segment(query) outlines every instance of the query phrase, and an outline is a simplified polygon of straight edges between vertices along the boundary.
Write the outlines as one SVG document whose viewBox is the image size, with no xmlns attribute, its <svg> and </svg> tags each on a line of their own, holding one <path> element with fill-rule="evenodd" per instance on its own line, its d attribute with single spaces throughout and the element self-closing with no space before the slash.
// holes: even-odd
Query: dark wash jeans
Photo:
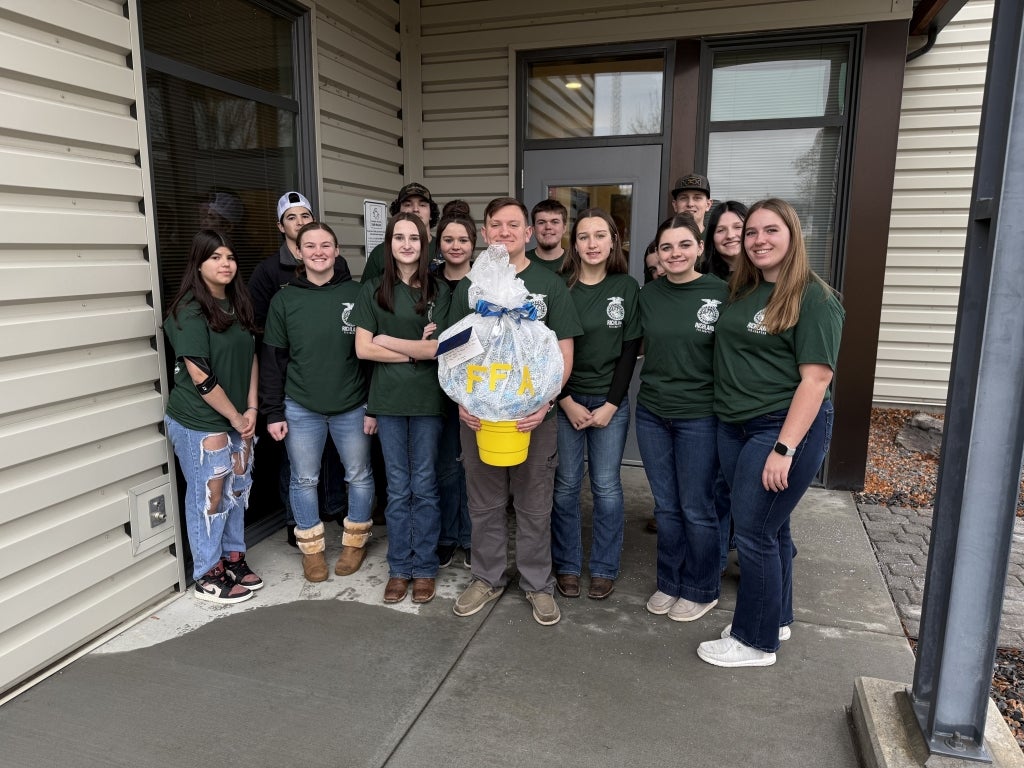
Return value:
<svg viewBox="0 0 1024 768">
<path fill-rule="evenodd" d="M 435 578 L 440 564 L 436 553 L 440 532 L 441 521 L 436 472 L 436 460 L 443 422 L 441 416 L 409 416 L 377 415 L 378 429 L 383 451 L 388 483 L 387 523 L 389 576 L 405 578 Z"/>
<path fill-rule="evenodd" d="M 731 636 L 750 646 L 766 652 L 775 652 L 779 647 L 778 628 L 793 623 L 792 598 L 792 563 L 794 551 L 789 525 L 791 514 L 809 486 L 821 465 L 831 439 L 833 420 L 832 401 L 824 401 L 804 438 L 796 448 L 788 478 L 788 488 L 781 492 L 768 491 L 762 486 L 761 476 L 765 463 L 777 440 L 788 411 L 778 411 L 735 424 L 720 422 L 718 429 L 718 450 L 723 472 L 730 485 L 732 514 L 740 571 L 740 580 Z"/>
<path fill-rule="evenodd" d="M 591 577 L 618 578 L 624 531 L 624 503 L 620 471 L 629 424 L 629 401 L 625 397 L 606 427 L 589 427 L 582 430 L 575 429 L 560 407 L 557 412 L 558 432 L 558 466 L 556 471 L 551 522 L 553 566 L 557 574 L 580 575 L 582 570 L 581 495 L 585 465 L 588 469 L 592 499 L 592 543 L 588 566 Z M 594 410 L 607 402 L 604 396 L 574 394 L 573 399 L 590 410 Z"/>
<path fill-rule="evenodd" d="M 661 418 L 639 403 L 636 409 L 636 435 L 645 471 L 655 502 L 654 516 L 657 522 L 657 583 L 659 592 L 699 603 L 708 603 L 718 599 L 720 588 L 720 526 L 714 498 L 714 483 L 719 471 L 716 447 L 717 418 L 713 416 L 691 419 Z"/>
</svg>

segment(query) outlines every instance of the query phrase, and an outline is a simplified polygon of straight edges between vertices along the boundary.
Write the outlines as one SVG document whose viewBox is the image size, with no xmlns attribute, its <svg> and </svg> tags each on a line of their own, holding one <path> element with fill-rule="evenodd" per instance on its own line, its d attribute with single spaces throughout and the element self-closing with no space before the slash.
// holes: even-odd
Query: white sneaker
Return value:
<svg viewBox="0 0 1024 768">
<path fill-rule="evenodd" d="M 779 629 L 779 634 L 778 636 L 780 641 L 785 641 L 791 638 L 791 630 L 789 626 L 781 626 Z M 730 622 L 721 633 L 721 638 L 727 638 L 731 636 L 731 631 L 732 625 Z"/>
<path fill-rule="evenodd" d="M 663 615 L 667 613 L 673 605 L 677 602 L 678 598 L 669 595 L 659 590 L 654 593 L 649 599 L 646 604 L 646 609 L 651 613 L 657 615 Z"/>
<path fill-rule="evenodd" d="M 733 638 L 728 638 L 702 642 L 698 647 L 697 653 L 699 658 L 712 665 L 731 668 L 735 667 L 772 666 L 776 660 L 776 654 L 762 651 L 747 645 Z"/>
<path fill-rule="evenodd" d="M 673 621 L 686 622 L 694 621 L 700 618 L 717 605 L 718 599 L 708 603 L 697 603 L 681 598 L 667 611 L 668 617 Z"/>
</svg>

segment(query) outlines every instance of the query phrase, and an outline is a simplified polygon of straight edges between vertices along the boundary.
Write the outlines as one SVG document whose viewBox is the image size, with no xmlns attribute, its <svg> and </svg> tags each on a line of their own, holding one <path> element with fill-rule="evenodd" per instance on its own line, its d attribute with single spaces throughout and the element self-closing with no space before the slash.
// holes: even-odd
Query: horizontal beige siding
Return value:
<svg viewBox="0 0 1024 768">
<path fill-rule="evenodd" d="M 899 404 L 945 405 L 947 391 L 986 68 L 993 4 L 992 0 L 971 0 L 939 35 L 933 50 L 909 63 L 906 70 L 874 390 L 875 402 Z"/>
<path fill-rule="evenodd" d="M 408 143 L 410 152 L 421 152 L 424 180 L 435 196 L 444 201 L 458 196 L 467 199 L 478 217 L 489 199 L 517 191 L 512 148 L 515 138 L 514 94 L 510 92 L 510 72 L 515 66 L 515 50 L 669 39 L 875 21 L 910 17 L 911 4 L 879 0 L 842 4 L 821 0 L 679 2 L 603 0 L 571 0 L 554 4 L 545 0 L 454 2 L 450 0 L 419 0 L 420 56 L 422 130 Z"/>
<path fill-rule="evenodd" d="M 323 191 L 323 218 L 336 230 L 342 245 L 342 253 L 355 274 L 361 274 L 364 262 L 362 210 L 364 198 L 392 201 L 403 182 L 403 133 L 401 80 L 400 35 L 398 30 L 399 4 L 394 2 L 365 3 L 354 0 L 323 0 L 317 5 L 315 26 L 319 113 L 320 155 Z"/>
<path fill-rule="evenodd" d="M 144 197 L 139 121 L 133 114 L 139 84 L 126 59 L 132 52 L 132 29 L 119 0 L 6 0 L 0 30 L 0 231 L 0 433 L 0 693 L 176 588 L 181 566 L 171 552 L 176 530 L 168 526 L 137 555 L 131 534 L 130 489 L 164 480 L 169 460 L 167 445 L 157 426 L 162 418 L 160 354 L 153 344 L 157 320 L 151 304 L 154 271 L 144 255 L 152 229 L 139 209 Z"/>
</svg>

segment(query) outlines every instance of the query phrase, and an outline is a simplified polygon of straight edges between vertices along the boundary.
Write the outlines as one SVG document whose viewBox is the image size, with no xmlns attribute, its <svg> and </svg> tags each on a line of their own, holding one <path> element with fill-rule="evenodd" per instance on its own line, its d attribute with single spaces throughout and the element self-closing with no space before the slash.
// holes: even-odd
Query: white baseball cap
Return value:
<svg viewBox="0 0 1024 768">
<path fill-rule="evenodd" d="M 281 196 L 278 201 L 277 206 L 277 220 L 280 221 L 288 209 L 295 207 L 305 207 L 310 213 L 315 215 L 308 199 L 299 192 L 291 191 Z"/>
</svg>

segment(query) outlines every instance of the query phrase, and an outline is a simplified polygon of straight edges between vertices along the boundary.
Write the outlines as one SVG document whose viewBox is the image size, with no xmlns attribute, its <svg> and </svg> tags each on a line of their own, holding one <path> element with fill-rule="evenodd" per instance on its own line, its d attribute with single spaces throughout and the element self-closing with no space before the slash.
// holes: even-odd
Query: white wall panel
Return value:
<svg viewBox="0 0 1024 768">
<path fill-rule="evenodd" d="M 362 225 L 363 199 L 391 201 L 404 182 L 404 163 L 400 47 L 399 4 L 395 2 L 368 3 L 357 0 L 319 0 L 315 23 L 323 217 L 340 235 L 342 252 L 354 274 L 361 275 L 365 259 Z"/>
<path fill-rule="evenodd" d="M 171 458 L 159 427 L 163 409 L 160 356 L 152 344 L 159 323 L 152 306 L 154 267 L 143 254 L 153 251 L 145 214 L 146 183 L 140 161 L 146 142 L 136 114 L 140 74 L 129 66 L 129 55 L 137 62 L 132 25 L 120 0 L 4 0 L 0 13 L 0 227 L 0 441 L 0 693 L 178 587 L 182 566 L 166 545 L 136 557 L 126 526 L 130 525 L 129 489 L 164 475 Z"/>
<path fill-rule="evenodd" d="M 993 5 L 992 0 L 970 0 L 938 37 L 933 50 L 907 64 L 901 120 L 874 391 L 874 401 L 893 404 L 944 405 L 949 374 L 980 119 Z"/>
</svg>

